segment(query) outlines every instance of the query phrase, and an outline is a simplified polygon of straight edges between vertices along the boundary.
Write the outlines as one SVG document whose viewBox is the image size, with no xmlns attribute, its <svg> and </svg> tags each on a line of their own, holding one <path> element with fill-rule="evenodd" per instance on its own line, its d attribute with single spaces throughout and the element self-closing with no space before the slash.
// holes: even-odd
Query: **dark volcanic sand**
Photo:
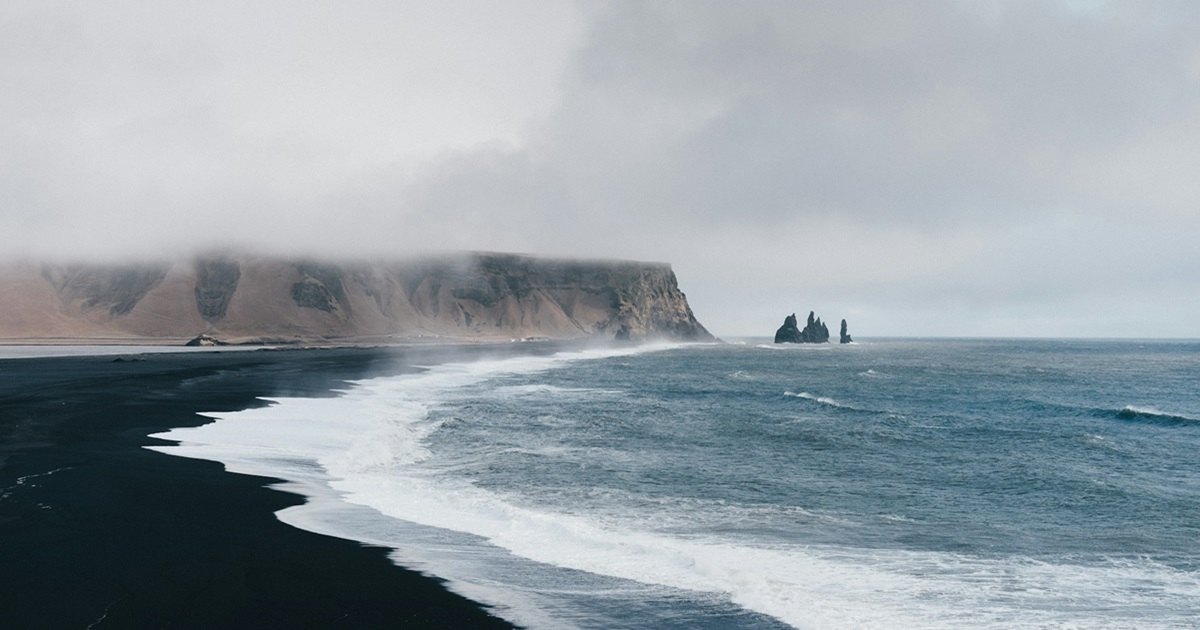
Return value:
<svg viewBox="0 0 1200 630">
<path fill-rule="evenodd" d="M 436 363 L 449 351 L 436 348 L 300 350 L 143 355 L 132 361 L 103 357 L 84 357 L 0 360 L 0 628 L 175 627 L 510 627 L 479 605 L 446 590 L 437 580 L 392 565 L 383 549 L 297 530 L 276 520 L 272 512 L 302 502 L 299 497 L 263 487 L 276 480 L 225 473 L 219 463 L 170 456 L 141 447 L 164 442 L 146 437 L 149 433 L 208 422 L 194 412 L 235 410 L 258 404 L 256 396 L 323 395 L 346 379 L 403 370 L 405 365 Z M 471 353 L 503 351 L 468 347 Z"/>
</svg>

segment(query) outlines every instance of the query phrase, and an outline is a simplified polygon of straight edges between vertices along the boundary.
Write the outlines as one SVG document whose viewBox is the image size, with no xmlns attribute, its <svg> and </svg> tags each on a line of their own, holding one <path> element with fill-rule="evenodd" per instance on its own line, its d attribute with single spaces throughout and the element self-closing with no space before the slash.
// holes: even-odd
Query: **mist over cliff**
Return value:
<svg viewBox="0 0 1200 630">
<path fill-rule="evenodd" d="M 113 340 L 179 342 L 203 334 L 229 342 L 395 341 L 430 337 L 501 339 L 536 337 L 573 338 L 709 340 L 713 336 L 696 320 L 669 264 L 626 261 L 587 261 L 486 253 L 433 255 L 391 260 L 348 260 L 262 256 L 241 253 L 203 255 L 183 260 L 131 263 L 15 263 L 0 267 L 0 341 Z"/>
</svg>

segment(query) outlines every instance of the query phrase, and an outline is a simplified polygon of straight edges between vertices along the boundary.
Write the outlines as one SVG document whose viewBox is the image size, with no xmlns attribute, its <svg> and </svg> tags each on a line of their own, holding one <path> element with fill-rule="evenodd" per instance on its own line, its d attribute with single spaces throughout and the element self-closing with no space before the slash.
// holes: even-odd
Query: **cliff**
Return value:
<svg viewBox="0 0 1200 630">
<path fill-rule="evenodd" d="M 72 339 L 182 342 L 202 334 L 221 341 L 306 341 L 333 340 L 384 341 L 397 338 L 436 337 L 509 339 L 526 337 L 708 340 L 713 338 L 695 318 L 669 265 L 642 262 L 561 260 L 506 254 L 463 254 L 378 262 L 286 259 L 244 255 L 203 257 L 186 261 L 114 265 L 13 264 L 0 268 L 0 341 Z"/>
</svg>

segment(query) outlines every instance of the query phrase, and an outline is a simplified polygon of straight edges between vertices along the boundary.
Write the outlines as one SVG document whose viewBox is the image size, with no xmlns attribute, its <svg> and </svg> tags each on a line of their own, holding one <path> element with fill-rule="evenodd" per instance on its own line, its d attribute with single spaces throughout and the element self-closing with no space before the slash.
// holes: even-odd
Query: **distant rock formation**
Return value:
<svg viewBox="0 0 1200 630">
<path fill-rule="evenodd" d="M 801 332 L 801 338 L 804 343 L 828 343 L 830 334 L 827 326 L 819 318 L 815 318 L 815 313 L 810 311 L 805 328 Z"/>
<path fill-rule="evenodd" d="M 798 321 L 795 314 L 786 317 L 784 323 L 777 331 L 775 337 L 775 343 L 828 343 L 830 335 L 828 328 L 820 319 L 815 317 L 815 312 L 810 311 L 805 328 L 801 330 L 798 326 Z"/>
<path fill-rule="evenodd" d="M 852 339 L 848 332 L 848 328 L 846 320 L 842 318 L 841 322 L 840 335 L 840 344 L 847 344 L 852 343 Z"/>
<path fill-rule="evenodd" d="M 793 313 L 785 318 L 783 325 L 777 331 L 774 339 L 774 343 L 802 343 L 801 332 L 798 326 L 796 315 Z"/>
<path fill-rule="evenodd" d="M 0 294 L 5 298 L 0 317 L 0 340 L 120 340 L 169 343 L 245 342 L 267 340 L 278 342 L 345 341 L 380 342 L 410 338 L 484 339 L 573 338 L 712 340 L 711 334 L 696 320 L 670 266 L 662 263 L 568 260 L 504 254 L 472 253 L 372 261 L 293 259 L 236 254 L 139 264 L 69 265 L 26 263 L 0 264 Z"/>
<path fill-rule="evenodd" d="M 196 278 L 194 293 L 198 312 L 207 322 L 214 322 L 223 318 L 240 281 L 240 268 L 236 261 L 220 258 L 201 258 L 195 262 Z"/>
<path fill-rule="evenodd" d="M 201 334 L 187 341 L 184 345 L 188 347 L 192 347 L 225 346 L 230 344 L 207 334 Z"/>
</svg>

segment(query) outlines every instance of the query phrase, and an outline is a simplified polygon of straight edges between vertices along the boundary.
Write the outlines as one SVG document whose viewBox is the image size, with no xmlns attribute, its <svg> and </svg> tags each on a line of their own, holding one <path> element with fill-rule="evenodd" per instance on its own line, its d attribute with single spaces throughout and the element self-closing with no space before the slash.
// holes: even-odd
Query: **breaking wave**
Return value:
<svg viewBox="0 0 1200 630">
<path fill-rule="evenodd" d="M 1146 421 L 1175 424 L 1185 424 L 1200 423 L 1200 418 L 1181 414 L 1163 411 L 1153 407 L 1147 407 L 1128 405 L 1116 412 L 1115 416 L 1123 420 Z"/>
</svg>

